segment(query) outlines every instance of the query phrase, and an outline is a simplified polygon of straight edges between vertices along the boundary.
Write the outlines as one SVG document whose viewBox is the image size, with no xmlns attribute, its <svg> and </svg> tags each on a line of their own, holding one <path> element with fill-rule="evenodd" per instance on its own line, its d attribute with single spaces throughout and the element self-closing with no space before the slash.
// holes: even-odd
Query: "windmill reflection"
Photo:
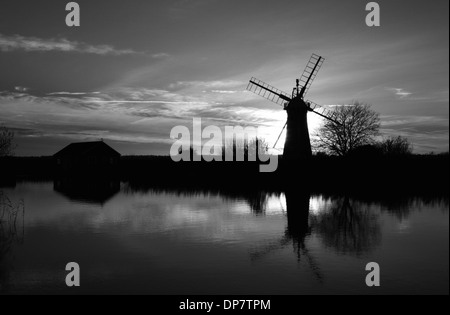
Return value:
<svg viewBox="0 0 450 315">
<path fill-rule="evenodd" d="M 297 255 L 298 262 L 300 262 L 302 256 L 307 260 L 308 265 L 318 281 L 323 283 L 323 277 L 318 264 L 314 258 L 310 253 L 308 248 L 305 243 L 305 238 L 311 234 L 311 228 L 309 223 L 310 203 L 311 195 L 305 193 L 299 194 L 295 191 L 286 191 L 285 196 L 286 196 L 287 216 L 287 227 L 285 233 L 285 238 L 292 241 L 294 249 Z"/>
<path fill-rule="evenodd" d="M 319 282 L 323 282 L 323 276 L 318 263 L 312 254 L 308 245 L 308 240 L 311 235 L 317 235 L 325 247 L 328 247 L 339 253 L 360 255 L 372 251 L 381 241 L 381 229 L 378 222 L 378 215 L 373 213 L 367 204 L 360 203 L 352 200 L 348 196 L 331 198 L 325 203 L 323 208 L 316 213 L 310 211 L 311 194 L 307 193 L 300 193 L 294 190 L 285 191 L 287 224 L 283 237 L 277 241 L 270 242 L 250 253 L 251 260 L 256 261 L 262 259 L 273 251 L 283 249 L 291 243 L 299 263 L 304 259 Z"/>
<path fill-rule="evenodd" d="M 286 200 L 287 226 L 283 237 L 279 241 L 267 244 L 257 250 L 250 253 L 251 260 L 254 261 L 260 260 L 273 251 L 284 248 L 291 243 L 296 254 L 299 263 L 303 260 L 303 257 L 319 282 L 323 282 L 323 277 L 318 264 L 315 259 L 310 253 L 305 243 L 307 236 L 311 234 L 311 228 L 309 224 L 310 194 L 305 192 L 299 193 L 296 191 L 285 191 Z"/>
</svg>

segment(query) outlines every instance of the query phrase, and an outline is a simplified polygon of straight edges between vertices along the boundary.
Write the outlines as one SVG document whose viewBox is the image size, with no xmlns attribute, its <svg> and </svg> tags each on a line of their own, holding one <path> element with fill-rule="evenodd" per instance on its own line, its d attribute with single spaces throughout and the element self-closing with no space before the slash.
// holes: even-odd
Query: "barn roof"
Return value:
<svg viewBox="0 0 450 315">
<path fill-rule="evenodd" d="M 94 142 L 88 142 L 74 143 L 70 144 L 55 154 L 54 153 L 54 157 L 71 157 L 87 155 L 92 154 L 96 155 L 103 154 L 120 157 L 121 154 L 108 145 L 102 141 L 96 141 Z"/>
</svg>

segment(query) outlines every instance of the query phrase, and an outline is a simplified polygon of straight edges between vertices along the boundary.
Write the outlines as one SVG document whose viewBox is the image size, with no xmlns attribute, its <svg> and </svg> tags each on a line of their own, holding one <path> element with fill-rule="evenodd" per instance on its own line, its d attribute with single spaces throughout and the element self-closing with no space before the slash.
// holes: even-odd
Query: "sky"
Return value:
<svg viewBox="0 0 450 315">
<path fill-rule="evenodd" d="M 273 146 L 286 120 L 286 113 L 281 107 L 246 90 L 248 80 L 254 76 L 290 94 L 313 52 L 323 56 L 325 61 L 306 98 L 329 108 L 358 101 L 372 105 L 372 109 L 380 114 L 382 137 L 402 135 L 409 139 L 416 153 L 449 151 L 449 4 L 448 0 L 420 1 L 377 1 L 381 10 L 381 26 L 369 27 L 365 24 L 367 0 L 328 1 L 270 0 L 154 0 L 148 1 L 80 0 L 80 27 L 68 27 L 65 22 L 67 0 L 2 0 L 0 4 L 0 124 L 14 131 L 17 156 L 52 155 L 71 142 L 103 140 L 124 155 L 168 155 L 174 140 L 169 135 L 174 126 L 185 126 L 192 130 L 192 118 L 202 118 L 202 126 L 251 126 L 259 128 L 260 135 Z M 310 113 L 307 118 L 312 135 L 322 123 L 320 116 Z"/>
</svg>

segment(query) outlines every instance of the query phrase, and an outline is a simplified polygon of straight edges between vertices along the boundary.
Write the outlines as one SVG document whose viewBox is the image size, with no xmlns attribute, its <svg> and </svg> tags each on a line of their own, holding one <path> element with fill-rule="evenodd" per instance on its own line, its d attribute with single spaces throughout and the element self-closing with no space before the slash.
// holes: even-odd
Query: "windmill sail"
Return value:
<svg viewBox="0 0 450 315">
<path fill-rule="evenodd" d="M 282 105 L 286 102 L 290 102 L 291 98 L 288 94 L 262 81 L 252 77 L 246 89 L 269 100 L 279 105 Z"/>
<path fill-rule="evenodd" d="M 287 126 L 287 122 L 286 122 L 281 131 L 273 147 L 275 150 L 277 143 L 278 145 L 279 139 L 280 141 L 281 135 L 282 135 L 284 131 Z"/>
<path fill-rule="evenodd" d="M 300 78 L 299 83 L 302 87 L 302 93 L 301 97 L 304 97 L 308 91 L 310 87 L 322 65 L 324 61 L 324 58 L 316 54 L 312 54 L 304 71 Z"/>
<path fill-rule="evenodd" d="M 323 106 L 321 106 L 316 103 L 310 101 L 306 101 L 306 105 L 307 104 L 309 108 L 308 109 L 313 112 L 317 114 L 322 117 L 332 121 L 337 124 L 340 124 L 337 120 L 336 114 L 332 111 L 328 109 Z"/>
</svg>

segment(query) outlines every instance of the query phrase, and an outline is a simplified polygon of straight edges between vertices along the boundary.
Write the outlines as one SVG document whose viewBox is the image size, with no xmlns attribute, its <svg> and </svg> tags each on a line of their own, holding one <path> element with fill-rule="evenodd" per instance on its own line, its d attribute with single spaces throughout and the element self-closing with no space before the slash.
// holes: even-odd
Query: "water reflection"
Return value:
<svg viewBox="0 0 450 315">
<path fill-rule="evenodd" d="M 257 261 L 263 258 L 270 253 L 276 250 L 283 248 L 291 242 L 299 264 L 304 258 L 315 277 L 321 284 L 324 277 L 316 260 L 310 252 L 305 242 L 306 237 L 311 234 L 311 228 L 309 224 L 310 205 L 311 195 L 308 193 L 289 190 L 285 192 L 287 224 L 283 237 L 276 242 L 271 242 L 250 253 L 251 261 Z"/>
<path fill-rule="evenodd" d="M 379 214 L 374 213 L 373 209 L 362 203 L 352 200 L 347 196 L 323 199 L 321 207 L 311 210 L 311 201 L 317 202 L 317 196 L 290 190 L 285 192 L 287 224 L 283 237 L 276 241 L 272 241 L 251 252 L 250 256 L 253 261 L 258 261 L 273 252 L 292 244 L 298 263 L 305 260 L 311 271 L 320 283 L 324 280 L 324 276 L 320 269 L 320 265 L 310 250 L 308 244 L 308 239 L 312 234 L 319 239 L 323 246 L 330 248 L 339 253 L 360 255 L 370 252 L 381 243 L 381 230 L 378 220 Z"/>
<path fill-rule="evenodd" d="M 0 191 L 0 290 L 4 290 L 8 288 L 4 285 L 10 283 L 10 271 L 12 267 L 12 263 L 11 258 L 13 247 L 15 243 L 20 244 L 24 243 L 24 217 L 25 213 L 23 199 L 16 203 L 10 200 L 8 196 L 2 191 Z"/>
<path fill-rule="evenodd" d="M 264 215 L 266 211 L 269 199 L 273 196 L 279 196 L 280 192 L 269 192 L 258 190 L 246 189 L 248 190 L 235 190 L 231 188 L 226 189 L 222 188 L 205 188 L 195 187 L 191 188 L 183 187 L 171 187 L 155 186 L 140 182 L 132 182 L 124 183 L 123 191 L 128 194 L 143 193 L 152 193 L 157 194 L 161 193 L 168 194 L 173 194 L 177 196 L 194 197 L 217 196 L 225 200 L 236 201 L 245 201 L 255 215 Z"/>
<path fill-rule="evenodd" d="M 275 213 L 269 204 L 271 200 L 276 199 L 280 201 L 279 212 L 286 216 L 286 227 L 282 238 L 268 241 L 257 249 L 249 252 L 252 261 L 261 259 L 272 252 L 292 244 L 298 262 L 304 257 L 315 272 L 319 273 L 318 265 L 310 253 L 306 241 L 312 235 L 316 236 L 323 246 L 331 249 L 340 254 L 360 256 L 370 253 L 381 245 L 382 235 L 380 221 L 381 211 L 386 211 L 401 220 L 407 219 L 410 212 L 425 206 L 436 207 L 443 204 L 448 206 L 448 199 L 444 197 L 440 198 L 427 198 L 411 196 L 397 196 L 391 195 L 378 199 L 362 196 L 313 195 L 307 192 L 292 189 L 284 192 L 268 192 L 252 190 L 195 189 L 159 187 L 148 186 L 131 182 L 124 185 L 124 191 L 129 194 L 140 193 L 148 193 L 157 194 L 164 193 L 187 197 L 203 197 L 212 195 L 227 200 L 245 202 L 253 215 L 258 216 L 265 216 L 268 211 Z M 316 278 L 323 278 L 318 274 Z"/>
<path fill-rule="evenodd" d="M 371 251 L 381 243 L 381 230 L 379 222 L 379 213 L 375 213 L 369 206 L 360 202 L 352 200 L 347 196 L 333 199 L 329 208 L 322 211 L 311 217 L 311 224 L 315 232 L 320 235 L 324 246 L 330 247 L 342 254 L 352 254 L 361 255 Z"/>
<path fill-rule="evenodd" d="M 362 196 L 340 196 L 310 193 L 296 190 L 270 192 L 251 190 L 178 188 L 148 186 L 138 183 L 57 181 L 46 183 L 20 183 L 6 192 L 16 201 L 23 197 L 27 205 L 27 242 L 22 246 L 4 241 L 7 254 L 0 257 L 0 284 L 7 293 L 26 288 L 39 293 L 43 286 L 53 293 L 65 290 L 64 283 L 59 284 L 61 273 L 52 277 L 67 260 L 77 260 L 85 266 L 86 280 L 84 288 L 93 292 L 129 292 L 159 294 L 268 294 L 272 293 L 291 294 L 306 293 L 315 288 L 319 293 L 326 287 L 331 292 L 341 292 L 336 280 L 355 282 L 347 288 L 360 288 L 361 264 L 370 260 L 390 265 L 392 270 L 404 272 L 405 264 L 412 267 L 401 280 L 406 284 L 409 276 L 413 279 L 426 279 L 427 273 L 421 278 L 414 266 L 420 266 L 423 257 L 431 261 L 425 268 L 442 271 L 444 275 L 426 283 L 438 284 L 437 288 L 442 291 L 441 280 L 445 285 L 445 267 L 448 275 L 448 249 L 444 247 L 448 233 L 448 199 L 426 199 L 417 197 L 373 199 Z M 400 284 L 400 288 L 407 290 L 414 287 Z"/>
<path fill-rule="evenodd" d="M 54 180 L 54 190 L 68 198 L 70 200 L 103 205 L 110 199 L 120 191 L 120 184 L 119 180 L 98 178 L 72 178 L 59 178 Z"/>
</svg>

